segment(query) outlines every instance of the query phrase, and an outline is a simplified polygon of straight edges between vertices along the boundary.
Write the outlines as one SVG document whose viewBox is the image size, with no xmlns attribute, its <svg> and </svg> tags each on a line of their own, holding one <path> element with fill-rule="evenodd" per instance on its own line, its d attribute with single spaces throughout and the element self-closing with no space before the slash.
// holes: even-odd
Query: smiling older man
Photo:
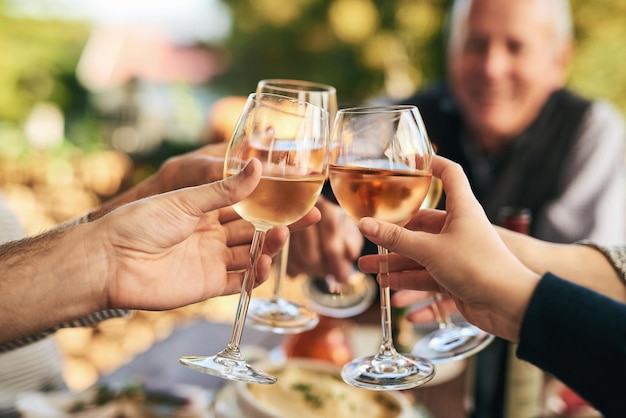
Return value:
<svg viewBox="0 0 626 418">
<path fill-rule="evenodd" d="M 564 88 L 573 45 L 571 18 L 567 0 L 457 0 L 452 9 L 447 51 L 447 83 L 417 94 L 405 101 L 419 107 L 432 140 L 437 145 L 439 154 L 459 162 L 469 176 L 473 189 L 492 222 L 496 222 L 498 211 L 505 206 L 527 207 L 533 212 L 532 235 L 549 241 L 570 242 L 586 238 L 608 243 L 624 243 L 625 208 L 623 171 L 624 141 L 626 136 L 621 115 L 607 101 L 592 101 L 578 96 Z"/>
<path fill-rule="evenodd" d="M 450 17 L 447 50 L 447 81 L 404 101 L 419 106 L 430 136 L 440 154 L 461 164 L 478 199 L 492 222 L 497 223 L 500 209 L 509 206 L 531 209 L 532 213 L 531 235 L 549 241 L 565 243 L 588 239 L 607 244 L 625 243 L 625 206 L 623 165 L 625 132 L 623 118 L 609 102 L 582 98 L 565 87 L 573 46 L 572 25 L 568 0 L 455 0 Z M 499 397 L 497 389 L 500 374 L 498 363 L 506 354 L 507 347 L 497 339 L 489 348 L 477 355 L 474 416 L 497 416 Z M 411 303 L 405 293 L 402 304 Z"/>
<path fill-rule="evenodd" d="M 582 98 L 564 88 L 572 50 L 572 24 L 567 0 L 457 0 L 452 9 L 447 51 L 448 83 L 417 94 L 405 101 L 419 107 L 432 140 L 437 145 L 439 154 L 459 162 L 465 169 L 476 194 L 492 222 L 496 222 L 498 211 L 505 206 L 527 207 L 533 212 L 532 235 L 549 241 L 568 242 L 588 238 L 607 243 L 624 243 L 624 222 L 625 210 L 623 166 L 625 132 L 622 117 L 609 103 Z"/>
</svg>

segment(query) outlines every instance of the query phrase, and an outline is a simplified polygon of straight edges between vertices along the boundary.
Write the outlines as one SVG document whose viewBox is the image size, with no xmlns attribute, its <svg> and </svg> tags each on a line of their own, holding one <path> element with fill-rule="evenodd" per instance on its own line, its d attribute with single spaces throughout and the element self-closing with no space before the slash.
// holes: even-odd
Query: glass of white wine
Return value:
<svg viewBox="0 0 626 418">
<path fill-rule="evenodd" d="M 331 137 L 331 150 L 329 160 L 329 177 L 332 189 L 341 207 L 356 221 L 363 217 L 372 217 L 403 226 L 416 214 L 427 194 L 432 177 L 431 164 L 434 152 L 418 110 L 414 105 L 351 108 L 338 111 Z M 342 378 L 350 385 L 373 390 L 396 390 L 413 388 L 429 381 L 434 375 L 434 365 L 427 359 L 398 353 L 393 344 L 390 302 L 388 250 L 378 245 L 380 259 L 378 279 L 380 295 L 382 335 L 382 341 L 378 352 L 372 356 L 354 359 L 342 368 Z"/>
<path fill-rule="evenodd" d="M 274 259 L 274 285 L 272 295 L 268 298 L 255 298 L 251 301 L 247 319 L 247 323 L 258 329 L 271 331 L 280 334 L 290 334 L 299 333 L 314 328 L 319 322 L 319 314 L 327 316 L 343 318 L 358 315 L 370 307 L 377 293 L 377 285 L 372 277 L 355 270 L 348 283 L 339 282 L 331 273 L 323 277 L 310 277 L 304 285 L 305 306 L 283 297 L 282 287 L 285 282 L 288 258 L 289 241 L 287 241 L 283 249 Z M 319 106 L 329 112 L 329 128 L 331 130 L 338 108 L 336 87 L 322 83 L 304 80 L 290 79 L 262 79 L 257 84 L 256 92 L 276 94 L 295 98 Z"/>
<path fill-rule="evenodd" d="M 259 184 L 251 195 L 234 205 L 238 214 L 253 225 L 255 229 L 248 265 L 245 272 L 231 337 L 225 349 L 213 356 L 183 356 L 178 361 L 192 369 L 227 379 L 266 384 L 274 383 L 276 378 L 249 365 L 241 355 L 240 344 L 253 287 L 255 282 L 256 263 L 261 252 L 267 230 L 274 226 L 291 224 L 309 212 L 317 200 L 327 175 L 328 141 L 328 112 L 319 107 L 300 100 L 272 94 L 255 94 L 249 96 L 231 139 L 225 156 L 224 177 L 236 175 L 252 157 L 260 160 L 263 166 L 263 173 Z"/>
<path fill-rule="evenodd" d="M 439 364 L 459 360 L 472 355 L 482 350 L 493 341 L 494 336 L 465 321 L 453 321 L 443 302 L 444 295 L 437 292 L 432 292 L 432 308 L 438 324 L 438 328 L 419 339 L 412 349 L 412 355 L 425 357 L 435 364 Z M 440 179 L 433 176 L 427 197 L 422 204 L 421 208 L 436 208 L 443 192 L 443 187 Z"/>
<path fill-rule="evenodd" d="M 284 297 L 282 289 L 286 276 L 288 257 L 289 241 L 288 239 L 282 250 L 274 259 L 273 265 L 274 275 L 273 291 L 271 297 L 259 298 L 252 298 L 247 318 L 247 323 L 255 328 L 280 334 L 290 334 L 299 333 L 313 328 L 319 323 L 319 317 L 316 312 L 301 304 Z M 286 79 L 264 79 L 257 82 L 256 94 L 266 93 L 275 94 L 294 98 L 317 106 L 327 111 L 329 115 L 328 123 L 334 119 L 337 109 L 336 89 L 332 86 L 320 83 L 302 80 Z"/>
</svg>

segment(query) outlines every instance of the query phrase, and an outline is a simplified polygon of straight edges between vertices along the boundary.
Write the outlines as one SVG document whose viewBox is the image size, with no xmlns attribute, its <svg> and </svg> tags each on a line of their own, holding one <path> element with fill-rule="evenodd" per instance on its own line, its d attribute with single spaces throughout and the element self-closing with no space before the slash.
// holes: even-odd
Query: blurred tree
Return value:
<svg viewBox="0 0 626 418">
<path fill-rule="evenodd" d="M 215 97 L 223 95 L 246 95 L 253 90 L 258 79 L 279 77 L 305 79 L 327 83 L 337 87 L 341 107 L 380 97 L 401 98 L 444 75 L 442 30 L 450 0 L 222 0 L 231 9 L 233 28 L 225 46 L 230 53 L 230 68 L 223 74 L 210 81 Z M 22 123 L 35 104 L 43 101 L 57 104 L 65 116 L 67 138 L 84 149 L 103 142 L 102 121 L 90 106 L 89 95 L 76 79 L 75 69 L 91 28 L 88 22 L 36 20 L 7 15 L 6 0 L 0 0 L 0 120 L 16 127 Z M 626 62 L 626 26 L 622 23 L 626 10 L 626 2 L 622 0 L 571 0 L 574 15 L 577 43 L 570 78 L 571 87 L 584 95 L 611 100 L 626 114 L 626 73 L 623 69 Z M 165 149 L 160 160 L 179 150 Z"/>
<path fill-rule="evenodd" d="M 440 32 L 447 0 L 294 0 L 287 2 L 280 0 L 231 0 L 226 3 L 231 7 L 234 24 L 232 35 L 227 44 L 232 54 L 232 63 L 228 72 L 212 81 L 216 87 L 232 93 L 245 95 L 254 89 L 257 81 L 263 78 L 298 78 L 327 83 L 337 87 L 340 105 L 358 102 L 376 95 L 393 93 L 405 95 L 425 81 L 435 78 L 442 73 Z"/>
<path fill-rule="evenodd" d="M 626 26 L 625 22 L 626 10 L 626 2 L 622 0 L 596 0 L 592 2 L 584 0 L 571 0 L 574 17 L 577 42 L 571 75 L 570 84 L 573 89 L 585 95 L 596 98 L 605 98 L 616 104 L 622 112 L 626 113 L 626 56 Z"/>
<path fill-rule="evenodd" d="M 263 78 L 298 78 L 327 83 L 337 87 L 340 105 L 352 104 L 381 95 L 396 98 L 406 96 L 423 85 L 439 78 L 444 75 L 442 30 L 450 0 L 289 0 L 224 0 L 231 8 L 234 23 L 232 33 L 226 44 L 232 53 L 230 70 L 212 81 L 214 88 L 230 94 L 246 95 L 255 88 L 256 82 Z M 626 3 L 622 0 L 571 0 L 575 24 L 577 42 L 571 75 L 571 87 L 583 94 L 593 97 L 604 97 L 614 102 L 622 111 L 626 113 L 626 73 L 623 69 L 626 63 L 626 26 L 622 23 L 626 12 Z"/>
<path fill-rule="evenodd" d="M 21 121 L 35 103 L 43 101 L 53 102 L 63 109 L 69 111 L 83 108 L 87 102 L 87 94 L 76 80 L 74 72 L 89 31 L 88 24 L 65 21 L 51 21 L 17 18 L 0 14 L 0 48 L 2 55 L 0 62 L 0 120 Z M 0 11 L 3 5 L 0 0 Z"/>
</svg>

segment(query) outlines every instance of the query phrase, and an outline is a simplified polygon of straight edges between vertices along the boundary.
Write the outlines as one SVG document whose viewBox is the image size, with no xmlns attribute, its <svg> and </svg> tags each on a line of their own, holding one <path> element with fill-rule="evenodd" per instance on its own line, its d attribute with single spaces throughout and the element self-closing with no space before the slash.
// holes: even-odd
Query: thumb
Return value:
<svg viewBox="0 0 626 418">
<path fill-rule="evenodd" d="M 391 251 L 414 260 L 422 264 L 421 255 L 424 252 L 420 249 L 424 247 L 423 239 L 427 234 L 417 231 L 410 231 L 405 228 L 386 222 L 376 220 L 372 218 L 366 217 L 360 220 L 359 225 L 359 229 L 364 236 L 371 241 Z"/>
<path fill-rule="evenodd" d="M 249 196 L 254 190 L 258 184 L 262 173 L 262 167 L 260 162 L 253 158 L 240 172 L 235 175 L 219 181 L 204 185 L 191 187 L 168 193 L 162 196 L 176 204 L 187 209 L 192 214 L 197 215 L 232 205 Z"/>
</svg>

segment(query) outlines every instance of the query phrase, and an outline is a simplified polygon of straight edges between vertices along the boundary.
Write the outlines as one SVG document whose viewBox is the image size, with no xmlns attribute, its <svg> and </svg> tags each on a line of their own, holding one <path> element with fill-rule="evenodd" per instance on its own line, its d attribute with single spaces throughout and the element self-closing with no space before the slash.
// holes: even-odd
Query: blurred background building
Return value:
<svg viewBox="0 0 626 418">
<path fill-rule="evenodd" d="M 340 108 L 380 97 L 399 99 L 443 76 L 443 48 L 442 29 L 449 0 L 0 0 L 0 190 L 5 194 L 28 232 L 32 234 L 79 214 L 153 173 L 164 159 L 222 137 L 235 120 L 242 103 L 234 98 L 252 93 L 258 80 L 265 78 L 298 78 L 336 86 Z M 626 113 L 626 27 L 623 23 L 626 7 L 624 0 L 572 0 L 577 42 L 569 86 L 584 95 L 609 99 Z M 118 340 L 128 322 L 114 320 L 97 332 L 76 330 L 65 342 L 69 362 L 81 360 L 89 339 L 101 338 L 107 328 Z M 134 345 L 136 351 L 144 349 L 156 338 L 162 338 L 172 326 L 172 320 L 158 314 L 135 315 L 134 324 L 146 323 L 153 333 Z M 80 389 L 90 385 L 100 373 L 120 365 L 114 362 L 100 367 L 84 361 L 74 376 L 68 371 L 69 386 Z M 129 334 L 143 335 L 136 329 Z"/>
</svg>

